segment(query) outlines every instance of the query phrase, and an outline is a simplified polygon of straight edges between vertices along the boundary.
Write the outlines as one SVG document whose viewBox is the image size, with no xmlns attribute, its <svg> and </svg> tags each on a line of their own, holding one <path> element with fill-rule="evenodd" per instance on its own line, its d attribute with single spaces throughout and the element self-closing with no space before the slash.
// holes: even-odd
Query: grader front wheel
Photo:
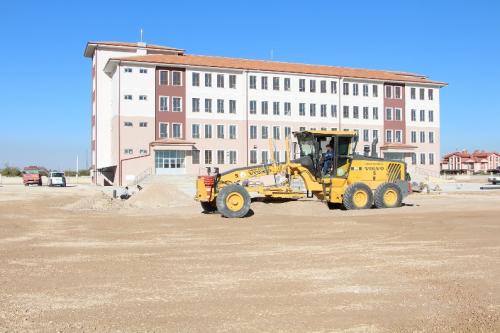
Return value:
<svg viewBox="0 0 500 333">
<path fill-rule="evenodd" d="M 240 185 L 236 184 L 232 184 L 224 187 L 218 193 L 216 201 L 217 209 L 222 215 L 228 218 L 240 218 L 246 216 L 250 209 L 251 198 L 248 192 Z"/>
</svg>

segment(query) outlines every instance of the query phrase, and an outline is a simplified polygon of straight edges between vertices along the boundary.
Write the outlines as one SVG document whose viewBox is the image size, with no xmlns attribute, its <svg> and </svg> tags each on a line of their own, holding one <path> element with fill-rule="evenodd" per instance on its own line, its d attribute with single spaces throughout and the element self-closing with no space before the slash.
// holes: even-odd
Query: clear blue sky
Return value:
<svg viewBox="0 0 500 333">
<path fill-rule="evenodd" d="M 184 48 L 190 53 L 262 59 L 269 59 L 272 48 L 275 60 L 416 72 L 427 75 L 432 79 L 448 82 L 449 86 L 441 90 L 442 153 L 457 148 L 500 150 L 500 1 L 301 1 L 294 4 L 288 1 L 214 1 L 152 2 L 138 1 L 5 1 L 0 12 L 0 62 L 2 66 L 0 78 L 0 163 L 20 166 L 36 164 L 52 168 L 74 168 L 76 154 L 85 163 L 90 141 L 90 60 L 82 56 L 87 40 L 138 41 L 140 28 L 145 29 L 145 42 Z"/>
</svg>

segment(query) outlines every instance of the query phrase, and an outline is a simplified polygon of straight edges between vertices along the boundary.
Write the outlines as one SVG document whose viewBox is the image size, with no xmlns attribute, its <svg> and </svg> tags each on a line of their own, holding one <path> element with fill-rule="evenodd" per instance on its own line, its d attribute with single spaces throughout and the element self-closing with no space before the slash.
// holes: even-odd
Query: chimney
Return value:
<svg viewBox="0 0 500 333">
<path fill-rule="evenodd" d="M 139 55 L 146 55 L 147 53 L 146 47 L 146 43 L 142 42 L 137 42 L 137 48 L 136 53 Z"/>
</svg>

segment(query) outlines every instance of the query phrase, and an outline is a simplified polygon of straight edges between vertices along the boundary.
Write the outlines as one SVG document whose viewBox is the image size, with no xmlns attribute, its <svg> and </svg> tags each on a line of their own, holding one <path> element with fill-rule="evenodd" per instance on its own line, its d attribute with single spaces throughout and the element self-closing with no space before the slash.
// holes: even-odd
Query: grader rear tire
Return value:
<svg viewBox="0 0 500 333">
<path fill-rule="evenodd" d="M 375 206 L 378 208 L 391 208 L 400 207 L 402 204 L 402 194 L 400 188 L 396 184 L 392 183 L 383 183 L 376 189 L 374 198 Z"/>
<path fill-rule="evenodd" d="M 215 202 L 211 201 L 213 202 L 201 202 L 201 206 L 204 212 L 208 213 L 212 213 L 216 211 L 217 211 L 217 207 L 215 203 Z"/>
<path fill-rule="evenodd" d="M 250 209 L 251 198 L 249 194 L 245 188 L 240 185 L 236 184 L 232 184 L 224 187 L 220 190 L 217 196 L 216 201 L 217 210 L 225 217 L 230 218 L 240 218 L 246 216 Z"/>
<path fill-rule="evenodd" d="M 349 186 L 346 190 L 343 197 L 343 205 L 345 209 L 349 210 L 368 209 L 372 207 L 373 201 L 373 194 L 371 189 L 364 183 L 354 183 Z"/>
</svg>

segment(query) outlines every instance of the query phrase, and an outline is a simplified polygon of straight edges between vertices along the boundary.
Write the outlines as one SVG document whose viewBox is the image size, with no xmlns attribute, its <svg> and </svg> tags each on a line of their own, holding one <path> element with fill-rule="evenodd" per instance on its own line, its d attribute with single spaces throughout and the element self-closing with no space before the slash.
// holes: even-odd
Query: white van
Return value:
<svg viewBox="0 0 500 333">
<path fill-rule="evenodd" d="M 51 171 L 49 174 L 48 181 L 48 185 L 51 186 L 60 186 L 65 187 L 66 185 L 66 179 L 63 172 Z"/>
</svg>

